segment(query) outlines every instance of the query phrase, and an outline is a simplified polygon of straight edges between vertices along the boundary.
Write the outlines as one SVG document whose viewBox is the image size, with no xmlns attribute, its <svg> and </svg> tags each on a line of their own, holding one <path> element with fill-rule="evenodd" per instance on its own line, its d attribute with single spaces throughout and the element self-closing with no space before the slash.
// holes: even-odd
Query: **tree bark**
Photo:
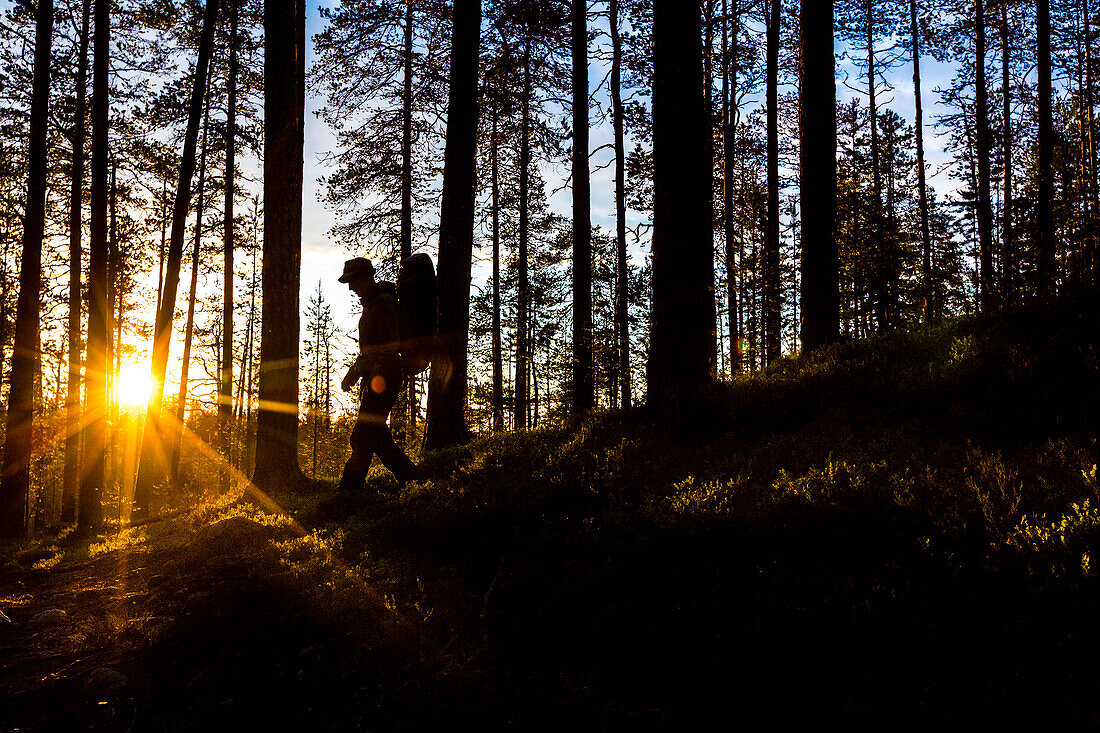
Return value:
<svg viewBox="0 0 1100 733">
<path fill-rule="evenodd" d="M 620 407 L 624 410 L 630 410 L 632 401 L 630 353 L 630 334 L 628 314 L 629 270 L 626 245 L 626 210 L 624 116 L 621 89 L 622 44 L 618 18 L 619 0 L 609 0 L 610 30 L 612 45 L 611 90 L 615 164 L 616 255 L 617 260 L 616 303 L 615 319 L 618 338 L 618 379 Z"/>
<path fill-rule="evenodd" d="M 649 406 L 657 422 L 667 427 L 685 427 L 701 414 L 704 395 L 711 381 L 715 353 L 711 189 L 711 165 L 709 125 L 705 114 L 698 6 L 673 0 L 655 0 L 653 34 L 653 128 L 654 214 L 652 244 L 652 330 L 647 376 Z"/>
<path fill-rule="evenodd" d="M 153 390 L 146 415 L 135 494 L 135 512 L 142 515 L 150 513 L 153 485 L 165 477 L 166 469 L 160 423 L 164 388 L 183 250 L 191 184 L 194 171 L 199 128 L 203 111 L 203 105 L 219 0 L 207 0 L 200 39 L 180 167 L 180 175 L 175 195 L 166 271 L 161 304 L 155 319 L 151 366 Z"/>
<path fill-rule="evenodd" d="M 1045 297 L 1053 294 L 1056 268 L 1055 253 L 1055 236 L 1053 214 L 1053 130 L 1052 71 L 1049 0 L 1037 0 L 1038 123 L 1038 162 L 1039 196 L 1038 209 L 1039 245 L 1038 287 L 1040 295 Z"/>
<path fill-rule="evenodd" d="M 94 0 L 94 49 L 91 114 L 92 120 L 90 230 L 88 291 L 89 315 L 85 377 L 86 385 L 84 456 L 82 478 L 78 500 L 77 526 L 83 534 L 96 530 L 102 523 L 102 496 L 105 479 L 106 426 L 107 392 L 106 388 L 108 323 L 107 298 L 108 276 L 108 168 L 110 20 L 110 0 Z"/>
<path fill-rule="evenodd" d="M 876 206 L 875 222 L 877 225 L 878 209 L 882 202 L 881 163 L 880 159 L 877 112 L 877 83 L 876 60 L 874 46 L 874 0 L 865 0 L 867 70 L 867 76 L 869 107 L 870 140 L 872 169 L 872 179 L 874 202 Z"/>
<path fill-rule="evenodd" d="M 769 365 L 778 361 L 781 351 L 780 248 L 779 183 L 778 102 L 778 66 L 781 14 L 781 4 L 779 0 L 770 0 L 770 18 L 766 19 L 767 31 L 767 186 L 768 205 L 764 271 L 765 329 L 765 356 Z"/>
<path fill-rule="evenodd" d="M 428 420 L 425 447 L 433 450 L 468 441 L 470 435 L 464 414 L 467 390 L 470 284 L 472 256 L 476 175 L 478 96 L 478 59 L 480 46 L 481 0 L 456 0 L 454 10 L 446 144 L 444 155 L 444 175 L 440 217 L 439 258 L 440 319 L 439 324 L 442 358 L 432 363 L 429 379 Z"/>
<path fill-rule="evenodd" d="M 727 277 L 727 304 L 730 345 L 730 370 L 732 374 L 740 373 L 742 366 L 740 314 L 736 253 L 738 240 L 735 224 L 734 199 L 734 160 L 736 140 L 735 113 L 737 105 L 738 49 L 738 34 L 740 18 L 739 0 L 735 0 L 732 15 L 726 13 L 726 4 L 723 0 L 723 43 L 729 42 L 729 52 L 724 64 L 723 79 L 724 112 L 723 131 L 724 166 L 723 177 L 725 239 L 724 244 L 725 265 Z M 733 20 L 731 33 L 728 25 Z M 725 48 L 722 55 L 727 56 Z"/>
<path fill-rule="evenodd" d="M 401 192 L 400 257 L 402 261 L 411 256 L 412 226 L 412 128 L 413 40 L 414 19 L 413 0 L 405 0 L 406 11 L 403 32 L 404 36 L 402 109 Z"/>
<path fill-rule="evenodd" d="M 48 128 L 50 70 L 53 24 L 53 0 L 40 0 L 36 10 L 34 64 L 30 121 L 27 191 L 16 318 L 15 337 L 12 356 L 2 475 L 0 482 L 0 537 L 16 537 L 25 533 L 30 483 L 30 464 L 33 452 L 34 377 L 42 359 L 38 346 L 40 296 L 42 281 L 42 248 L 46 215 Z"/>
<path fill-rule="evenodd" d="M 572 226 L 573 250 L 572 267 L 573 327 L 573 402 L 572 409 L 575 414 L 582 414 L 592 409 L 595 403 L 592 356 L 592 296 L 591 203 L 589 157 L 589 126 L 587 0 L 572 0 L 572 113 L 573 135 L 572 166 L 573 189 Z"/>
<path fill-rule="evenodd" d="M 917 158 L 919 209 L 922 258 L 923 317 L 926 324 L 934 321 L 933 306 L 933 295 L 934 291 L 932 267 L 932 249 L 930 232 L 923 127 L 923 114 L 920 63 L 920 41 L 917 11 L 917 0 L 910 0 L 911 35 L 913 54 L 913 77 L 915 101 L 915 131 Z"/>
<path fill-rule="evenodd" d="M 991 171 L 990 155 L 991 141 L 988 119 L 988 94 L 985 64 L 986 60 L 986 40 L 984 0 L 975 0 L 974 6 L 975 36 L 975 134 L 977 173 L 977 215 L 980 261 L 979 286 L 979 299 L 982 312 L 990 312 L 994 305 L 992 251 L 992 213 L 990 189 Z"/>
<path fill-rule="evenodd" d="M 298 463 L 299 396 L 298 391 L 299 358 L 299 299 L 301 255 L 304 123 L 305 37 L 305 7 L 302 0 L 265 0 L 264 110 L 265 114 L 264 193 L 264 235 L 262 273 L 262 301 L 256 458 L 253 483 L 264 491 L 302 486 L 305 480 Z"/>
<path fill-rule="evenodd" d="M 528 275 L 528 203 L 530 152 L 530 117 L 531 91 L 529 39 L 525 39 L 520 141 L 519 232 L 516 343 L 516 354 L 514 400 L 514 421 L 516 429 L 523 430 L 528 428 L 529 342 L 529 303 L 530 297 Z"/>
<path fill-rule="evenodd" d="M 172 491 L 179 492 L 181 488 L 179 467 L 187 397 L 194 325 L 194 316 L 197 290 L 203 214 L 205 209 L 205 189 L 208 121 L 209 107 L 207 107 L 203 125 L 194 231 L 194 240 L 192 252 L 191 273 L 179 389 L 175 412 L 175 422 L 170 432 L 171 448 L 170 452 L 169 485 Z"/>
<path fill-rule="evenodd" d="M 499 431 L 504 430 L 504 413 L 501 317 L 500 274 L 499 187 L 498 152 L 498 125 L 497 112 L 493 111 L 492 132 L 490 149 L 491 167 L 491 202 L 493 261 L 492 266 L 492 371 L 492 430 Z"/>
<path fill-rule="evenodd" d="M 230 17 L 229 58 L 227 72 L 227 109 L 226 132 L 225 190 L 223 233 L 223 271 L 221 361 L 218 407 L 220 448 L 227 465 L 231 462 L 232 436 L 233 380 L 234 301 L 234 257 L 235 235 L 234 220 L 236 136 L 237 77 L 239 64 L 237 31 L 239 8 L 237 0 L 230 0 Z M 229 489 L 229 471 L 222 469 L 219 486 L 223 492 Z"/>
<path fill-rule="evenodd" d="M 61 519 L 63 523 L 75 522 L 77 497 L 80 480 L 80 437 L 82 408 L 80 398 L 81 364 L 81 346 L 82 212 L 84 187 L 86 120 L 86 95 L 90 33 L 91 0 L 82 0 L 81 22 L 72 141 L 72 170 L 69 219 L 69 285 L 67 337 L 68 355 L 68 373 L 66 389 L 66 416 L 65 449 L 62 484 Z"/>
<path fill-rule="evenodd" d="M 1088 169 L 1087 176 L 1087 186 L 1090 205 L 1090 215 L 1087 232 L 1092 266 L 1093 287 L 1100 290 L 1100 233 L 1098 229 L 1097 218 L 1100 214 L 1100 195 L 1097 184 L 1097 154 L 1094 141 L 1095 123 L 1091 43 L 1091 14 L 1088 0 L 1083 0 L 1083 9 L 1085 69 L 1085 93 L 1087 158 Z"/>
<path fill-rule="evenodd" d="M 800 136 L 802 224 L 802 350 L 808 352 L 837 340 L 839 325 L 838 256 L 835 232 L 837 180 L 836 157 L 836 98 L 832 0 L 802 0 L 800 27 Z"/>
<path fill-rule="evenodd" d="M 1016 260 L 1012 213 L 1013 203 L 1013 137 L 1011 107 L 1011 57 L 1007 2 L 1002 2 L 1001 7 L 1001 28 L 1002 74 L 1003 160 L 1004 170 L 1002 226 L 1003 249 L 1004 297 L 1007 304 L 1015 302 L 1016 273 Z"/>
</svg>

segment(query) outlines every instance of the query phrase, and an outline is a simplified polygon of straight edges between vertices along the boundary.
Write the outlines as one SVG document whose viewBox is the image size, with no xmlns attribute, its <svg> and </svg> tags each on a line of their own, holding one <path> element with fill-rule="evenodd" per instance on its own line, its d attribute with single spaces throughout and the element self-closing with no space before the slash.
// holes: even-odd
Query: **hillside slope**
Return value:
<svg viewBox="0 0 1100 733">
<path fill-rule="evenodd" d="M 227 721 L 346 729 L 536 729 L 671 730 L 720 719 L 731 725 L 846 722 L 895 727 L 1034 721 L 1086 728 L 1100 720 L 1099 632 L 1100 492 L 1096 477 L 1100 364 L 1095 302 L 959 322 L 842 346 L 716 390 L 712 413 L 689 435 L 666 435 L 635 415 L 598 416 L 581 425 L 494 437 L 423 461 L 428 480 L 388 500 L 334 496 L 330 486 L 278 500 L 287 516 L 277 516 L 244 502 L 207 504 L 190 515 L 126 533 L 94 550 L 63 542 L 35 571 L 11 564 L 0 578 L 0 607 L 16 622 L 5 632 L 1 692 L 13 701 L 13 723 L 61 729 L 74 720 L 105 729 L 195 729 Z M 54 626 L 31 621 L 46 606 L 65 609 L 70 620 Z M 384 489 L 390 479 L 379 470 L 369 484 Z"/>
</svg>

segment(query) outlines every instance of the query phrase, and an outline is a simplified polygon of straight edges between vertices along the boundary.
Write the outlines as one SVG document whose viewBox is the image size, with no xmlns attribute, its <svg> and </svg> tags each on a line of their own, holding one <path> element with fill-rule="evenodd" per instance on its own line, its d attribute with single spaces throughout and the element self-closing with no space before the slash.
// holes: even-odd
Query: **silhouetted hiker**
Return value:
<svg viewBox="0 0 1100 733">
<path fill-rule="evenodd" d="M 341 383 L 342 390 L 349 391 L 361 379 L 361 399 L 357 419 L 350 438 L 352 454 L 345 466 L 338 490 L 344 492 L 362 490 L 373 455 L 377 454 L 385 467 L 390 470 L 401 485 L 418 477 L 418 469 L 394 441 L 386 420 L 398 394 L 403 377 L 400 349 L 399 312 L 394 284 L 387 282 L 376 282 L 374 268 L 370 260 L 357 257 L 345 262 L 340 280 L 359 296 L 363 305 L 363 312 L 359 322 L 359 355 Z"/>
</svg>

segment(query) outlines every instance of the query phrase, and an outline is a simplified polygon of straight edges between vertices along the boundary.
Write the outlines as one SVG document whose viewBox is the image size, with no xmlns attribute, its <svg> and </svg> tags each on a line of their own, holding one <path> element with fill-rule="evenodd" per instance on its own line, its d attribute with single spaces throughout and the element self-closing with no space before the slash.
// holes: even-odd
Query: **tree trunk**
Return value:
<svg viewBox="0 0 1100 733">
<path fill-rule="evenodd" d="M 1041 296 L 1053 295 L 1056 271 L 1055 250 L 1055 236 L 1053 214 L 1053 148 L 1052 71 L 1049 0 L 1037 0 L 1038 126 L 1039 207 L 1038 214 L 1039 238 L 1038 288 Z"/>
<path fill-rule="evenodd" d="M 119 424 L 119 379 L 121 347 L 120 317 L 121 291 L 121 257 L 119 249 L 117 233 L 117 159 L 111 155 L 108 213 L 109 218 L 108 251 L 108 325 L 110 332 L 108 337 L 109 395 L 109 423 L 117 428 L 110 431 L 109 438 L 110 443 L 109 452 L 110 457 L 108 485 L 121 485 L 120 477 Z"/>
<path fill-rule="evenodd" d="M 158 258 L 158 278 L 156 308 L 155 312 L 159 312 L 161 305 L 163 292 L 164 266 L 165 262 L 167 227 L 167 173 L 162 181 L 161 214 L 161 234 Z"/>
<path fill-rule="evenodd" d="M 878 208 L 882 202 L 881 165 L 879 149 L 877 110 L 877 83 L 876 60 L 874 46 L 874 0 L 865 0 L 865 20 L 867 63 L 867 82 L 868 86 L 871 159 L 872 167 L 872 180 L 874 201 L 876 208 L 874 221 L 877 226 Z"/>
<path fill-rule="evenodd" d="M 469 309 L 475 196 L 478 100 L 478 61 L 480 44 L 481 0 L 456 0 L 454 10 L 446 144 L 444 155 L 444 177 L 441 201 L 439 247 L 440 331 L 442 359 L 433 362 L 430 373 L 428 399 L 428 422 L 425 444 L 428 449 L 437 449 L 467 441 L 470 435 L 464 414 L 467 390 L 467 354 L 469 331 Z"/>
<path fill-rule="evenodd" d="M 1088 168 L 1087 177 L 1087 187 L 1090 204 L 1090 215 L 1087 233 L 1092 267 L 1093 287 L 1100 288 L 1100 230 L 1098 230 L 1097 218 L 1100 213 L 1100 193 L 1097 186 L 1097 154 L 1094 142 L 1095 119 L 1091 48 L 1091 22 L 1089 0 L 1083 0 L 1083 10 L 1085 69 L 1085 95 L 1087 159 Z"/>
<path fill-rule="evenodd" d="M 412 226 L 412 161 L 412 98 L 413 76 L 413 39 L 414 21 L 413 0 L 405 0 L 406 9 L 404 26 L 403 79 L 402 107 L 401 194 L 400 257 L 402 261 L 411 256 Z"/>
<path fill-rule="evenodd" d="M 778 361 L 781 351 L 780 248 L 779 183 L 778 100 L 778 64 L 780 36 L 781 10 L 780 0 L 770 0 L 770 19 L 766 18 L 767 30 L 767 192 L 768 199 L 767 224 L 767 237 L 765 246 L 764 281 L 765 356 L 769 365 Z"/>
<path fill-rule="evenodd" d="M 530 73 L 530 40 L 525 38 L 520 141 L 519 232 L 516 345 L 516 359 L 514 397 L 515 427 L 519 430 L 527 429 L 529 368 L 528 324 L 529 294 L 528 269 L 528 199 L 530 152 L 530 107 L 532 95 Z"/>
<path fill-rule="evenodd" d="M 191 274 L 179 389 L 175 413 L 175 423 L 170 431 L 171 442 L 169 473 L 169 485 L 171 490 L 178 493 L 181 489 L 180 478 L 180 458 L 185 416 L 194 325 L 194 317 L 197 289 L 203 215 L 205 208 L 205 186 L 209 106 L 204 117 L 200 159 Z"/>
<path fill-rule="evenodd" d="M 235 182 L 237 81 L 238 67 L 237 29 L 239 9 L 237 0 L 230 0 L 230 49 L 228 62 L 224 220 L 223 225 L 223 276 L 222 329 L 221 345 L 222 349 L 218 407 L 220 448 L 227 466 L 231 461 L 233 392 L 234 288 L 234 252 L 235 240 L 234 217 Z M 229 489 L 230 475 L 228 470 L 222 470 L 220 480 L 220 487 L 223 492 Z"/>
<path fill-rule="evenodd" d="M 108 107 L 110 36 L 110 0 L 96 0 L 94 7 L 94 57 L 92 73 L 92 93 L 91 190 L 88 295 L 89 315 L 85 377 L 86 384 L 84 456 L 82 478 L 78 501 L 77 527 L 84 533 L 92 532 L 102 524 L 102 495 L 105 482 L 107 342 L 108 230 Z"/>
<path fill-rule="evenodd" d="M 30 464 L 33 452 L 34 379 L 41 357 L 37 347 L 40 316 L 39 310 L 42 279 L 42 255 L 46 210 L 49 94 L 50 86 L 50 63 L 54 17 L 52 0 L 40 0 L 36 11 L 34 65 L 29 140 L 27 191 L 14 342 L 12 357 L 3 461 L 3 477 L 0 481 L 0 537 L 16 537 L 25 533 L 30 484 Z"/>
<path fill-rule="evenodd" d="M 163 458 L 163 447 L 160 424 L 164 387 L 183 249 L 192 178 L 194 174 L 197 142 L 217 14 L 219 0 L 207 0 L 190 102 L 178 183 L 175 196 L 166 271 L 161 306 L 156 314 L 151 363 L 153 390 L 146 415 L 135 494 L 135 512 L 149 514 L 153 485 L 165 477 L 166 468 Z"/>
<path fill-rule="evenodd" d="M 977 170 L 977 217 L 980 255 L 979 298 L 982 312 L 990 312 L 993 307 L 992 218 L 990 186 L 991 174 L 990 152 L 991 146 L 988 119 L 987 85 L 985 65 L 986 59 L 986 41 L 984 0 L 975 0 L 974 8 L 975 34 L 975 122 Z"/>
<path fill-rule="evenodd" d="M 1004 298 L 1007 304 L 1015 302 L 1016 271 L 1016 260 L 1012 213 L 1013 203 L 1013 139 L 1011 105 L 1011 71 L 1010 39 L 1007 2 L 1002 2 L 1001 7 L 1002 83 L 1003 151 L 1004 180 L 1003 187 L 1002 236 L 1003 240 L 1002 265 L 1004 276 Z"/>
<path fill-rule="evenodd" d="M 80 479 L 80 437 L 82 408 L 80 398 L 81 362 L 81 326 L 82 212 L 84 187 L 86 118 L 86 95 L 90 26 L 91 0 L 83 0 L 82 6 L 72 143 L 73 152 L 69 220 L 69 253 L 68 344 L 68 371 L 66 391 L 66 415 L 65 450 L 62 485 L 61 518 L 62 523 L 75 522 L 77 496 Z"/>
<path fill-rule="evenodd" d="M 730 370 L 733 375 L 742 370 L 740 306 L 737 266 L 739 261 L 737 254 L 739 239 L 737 235 L 734 207 L 734 170 L 736 139 L 735 114 L 737 107 L 738 61 L 738 35 L 740 20 L 739 0 L 735 0 L 732 15 L 727 14 L 723 1 L 723 43 L 729 42 L 728 57 L 724 63 L 723 78 L 724 116 L 723 124 L 724 176 L 723 180 L 725 237 L 724 245 L 725 265 L 727 277 L 727 304 L 730 347 Z M 731 17 L 733 21 L 731 33 L 728 25 Z M 723 54 L 727 55 L 725 48 Z"/>
<path fill-rule="evenodd" d="M 500 282 L 500 243 L 499 214 L 498 125 L 497 112 L 493 111 L 492 134 L 490 147 L 491 171 L 491 203 L 493 260 L 492 265 L 492 357 L 492 431 L 500 431 L 504 429 L 503 399 L 503 379 Z"/>
<path fill-rule="evenodd" d="M 595 403 L 592 356 L 592 298 L 591 203 L 589 157 L 589 120 L 587 0 L 572 0 L 572 113 L 573 135 L 572 166 L 572 230 L 573 246 L 572 269 L 573 323 L 573 414 L 582 414 L 592 409 Z"/>
<path fill-rule="evenodd" d="M 698 7 L 673 0 L 655 0 L 653 34 L 653 128 L 654 214 L 652 244 L 652 279 L 653 295 L 651 345 L 647 371 L 648 401 L 654 416 L 663 426 L 680 427 L 690 424 L 702 411 L 704 394 L 710 382 L 715 354 L 711 190 L 711 160 L 709 125 L 705 115 Z"/>
<path fill-rule="evenodd" d="M 632 401 L 630 354 L 630 334 L 628 314 L 629 268 L 626 244 L 626 210 L 624 116 L 621 89 L 622 47 L 618 16 L 619 0 L 610 0 L 610 29 L 612 45 L 611 89 L 615 163 L 616 256 L 617 260 L 616 299 L 616 329 L 618 337 L 618 379 L 620 407 L 624 410 L 630 410 Z"/>
<path fill-rule="evenodd" d="M 922 248 L 922 267 L 923 311 L 925 324 L 934 321 L 933 307 L 932 252 L 929 219 L 923 126 L 923 115 L 920 64 L 920 46 L 919 27 L 917 19 L 917 0 L 910 0 L 911 35 L 913 54 L 913 77 L 916 115 L 915 128 L 917 159 L 920 229 Z"/>
<path fill-rule="evenodd" d="M 297 460 L 299 416 L 298 384 L 299 300 L 301 257 L 304 116 L 305 40 L 305 7 L 302 0 L 265 0 L 264 110 L 265 114 L 264 193 L 264 245 L 262 269 L 262 299 L 256 463 L 252 481 L 262 490 L 299 487 L 305 482 Z"/>
<path fill-rule="evenodd" d="M 802 0 L 800 27 L 800 136 L 802 224 L 802 348 L 805 353 L 837 340 L 839 324 L 838 257 L 835 233 L 837 178 L 836 159 L 836 98 L 832 0 Z"/>
</svg>

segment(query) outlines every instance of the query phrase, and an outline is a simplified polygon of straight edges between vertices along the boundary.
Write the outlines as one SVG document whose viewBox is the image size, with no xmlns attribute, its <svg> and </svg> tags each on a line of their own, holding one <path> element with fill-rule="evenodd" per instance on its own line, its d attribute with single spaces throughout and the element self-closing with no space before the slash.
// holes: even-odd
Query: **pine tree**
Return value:
<svg viewBox="0 0 1100 733">
<path fill-rule="evenodd" d="M 34 74 L 30 120 L 27 198 L 21 259 L 15 338 L 12 356 L 2 475 L 0 479 L 0 536 L 16 537 L 26 531 L 25 519 L 30 488 L 30 463 L 33 450 L 34 376 L 41 365 L 38 343 L 40 312 L 39 296 L 42 280 L 42 249 L 46 214 L 48 123 L 50 88 L 50 65 L 54 17 L 52 0 L 39 0 L 35 16 Z"/>
<path fill-rule="evenodd" d="M 264 236 L 262 274 L 262 299 L 257 432 L 253 483 L 263 491 L 301 486 L 304 480 L 297 459 L 299 417 L 298 382 L 299 289 L 301 256 L 305 70 L 305 10 L 303 0 L 265 0 L 264 111 Z"/>
<path fill-rule="evenodd" d="M 477 91 L 481 17 L 481 0 L 455 0 L 448 115 L 448 130 L 444 164 L 443 194 L 440 213 L 439 288 L 441 357 L 433 362 L 429 378 L 427 434 L 424 445 L 429 449 L 436 449 L 463 442 L 470 436 L 464 413 L 466 399 L 469 326 L 470 276 L 472 259 L 478 103 Z"/>
<path fill-rule="evenodd" d="M 838 339 L 839 304 L 836 237 L 836 112 L 835 63 L 833 53 L 833 0 L 802 0 L 800 23 L 800 126 L 802 241 L 802 327 L 801 338 L 803 351 L 810 351 Z"/>
<path fill-rule="evenodd" d="M 657 421 L 666 426 L 685 426 L 700 415 L 704 393 L 711 379 L 715 352 L 712 249 L 711 245 L 710 166 L 709 126 L 705 115 L 698 7 L 670 0 L 655 0 L 653 11 L 653 147 L 654 213 L 652 246 L 653 260 L 653 303 L 650 352 L 647 367 L 648 404 Z"/>
<path fill-rule="evenodd" d="M 76 518 L 76 505 L 80 480 L 80 426 L 82 409 L 80 397 L 81 369 L 81 284 L 84 183 L 86 123 L 86 95 L 90 30 L 91 0 L 82 0 L 76 83 L 76 101 L 74 109 L 72 135 L 72 158 L 69 227 L 69 286 L 67 335 L 68 339 L 68 370 L 66 404 L 66 432 L 62 487 L 61 514 L 62 522 L 74 522 Z"/>
</svg>

